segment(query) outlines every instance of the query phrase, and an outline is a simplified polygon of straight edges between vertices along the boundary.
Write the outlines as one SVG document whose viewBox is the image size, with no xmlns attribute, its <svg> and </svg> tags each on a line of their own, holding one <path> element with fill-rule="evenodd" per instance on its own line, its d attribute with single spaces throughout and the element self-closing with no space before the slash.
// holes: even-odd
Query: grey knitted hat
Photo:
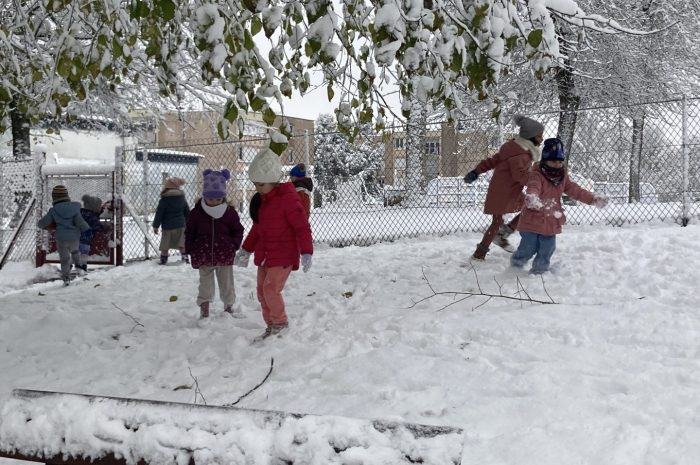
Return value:
<svg viewBox="0 0 700 465">
<path fill-rule="evenodd" d="M 514 115 L 513 121 L 520 127 L 519 136 L 525 139 L 530 139 L 538 135 L 542 135 L 544 131 L 544 126 L 540 123 L 530 118 L 526 117 L 522 115 Z"/>
</svg>

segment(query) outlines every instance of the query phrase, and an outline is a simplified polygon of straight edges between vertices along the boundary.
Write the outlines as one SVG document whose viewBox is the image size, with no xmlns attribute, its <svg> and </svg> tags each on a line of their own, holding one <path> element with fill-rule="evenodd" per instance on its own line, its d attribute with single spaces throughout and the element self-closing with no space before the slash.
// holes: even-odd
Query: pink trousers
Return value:
<svg viewBox="0 0 700 465">
<path fill-rule="evenodd" d="M 292 270 L 292 266 L 280 267 L 269 267 L 259 266 L 257 273 L 257 296 L 262 308 L 263 318 L 267 326 L 276 325 L 287 325 L 288 323 L 282 291 Z"/>
</svg>

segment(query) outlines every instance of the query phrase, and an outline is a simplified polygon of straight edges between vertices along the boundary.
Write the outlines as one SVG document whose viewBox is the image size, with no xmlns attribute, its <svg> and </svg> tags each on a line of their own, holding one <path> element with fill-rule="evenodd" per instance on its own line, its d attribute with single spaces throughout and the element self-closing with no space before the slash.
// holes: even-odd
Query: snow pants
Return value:
<svg viewBox="0 0 700 465">
<path fill-rule="evenodd" d="M 285 310 L 285 304 L 282 295 L 282 291 L 292 270 L 292 266 L 280 267 L 271 267 L 259 266 L 257 273 L 257 296 L 262 308 L 263 319 L 268 326 L 285 326 L 289 323 Z"/>
</svg>

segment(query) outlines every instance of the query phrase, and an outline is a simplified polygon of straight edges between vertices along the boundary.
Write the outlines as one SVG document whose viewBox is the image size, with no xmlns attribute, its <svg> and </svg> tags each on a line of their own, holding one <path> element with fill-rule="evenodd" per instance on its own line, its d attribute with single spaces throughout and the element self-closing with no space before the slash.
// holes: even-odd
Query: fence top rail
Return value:
<svg viewBox="0 0 700 465">
<path fill-rule="evenodd" d="M 64 175 L 68 176 L 73 175 L 105 175 L 112 174 L 115 170 L 115 164 L 57 164 L 55 165 L 42 165 L 41 170 L 42 175 L 49 176 Z"/>
</svg>

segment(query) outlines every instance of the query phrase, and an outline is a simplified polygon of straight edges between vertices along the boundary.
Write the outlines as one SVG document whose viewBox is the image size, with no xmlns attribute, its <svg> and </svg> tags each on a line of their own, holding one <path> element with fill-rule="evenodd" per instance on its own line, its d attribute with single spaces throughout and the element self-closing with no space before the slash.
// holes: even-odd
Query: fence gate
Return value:
<svg viewBox="0 0 700 465">
<path fill-rule="evenodd" d="M 122 210 L 118 192 L 119 177 L 114 165 L 83 165 L 62 164 L 60 165 L 43 165 L 40 170 L 40 187 L 38 188 L 36 205 L 38 217 L 49 210 L 52 204 L 51 191 L 56 185 L 65 185 L 72 201 L 80 202 L 84 195 L 100 198 L 102 205 L 100 220 L 104 230 L 95 234 L 92 241 L 88 258 L 88 264 L 123 265 L 122 238 Z M 53 232 L 37 229 L 34 224 L 29 226 L 36 228 L 36 267 L 41 266 L 45 263 L 57 263 L 59 259 Z"/>
</svg>

